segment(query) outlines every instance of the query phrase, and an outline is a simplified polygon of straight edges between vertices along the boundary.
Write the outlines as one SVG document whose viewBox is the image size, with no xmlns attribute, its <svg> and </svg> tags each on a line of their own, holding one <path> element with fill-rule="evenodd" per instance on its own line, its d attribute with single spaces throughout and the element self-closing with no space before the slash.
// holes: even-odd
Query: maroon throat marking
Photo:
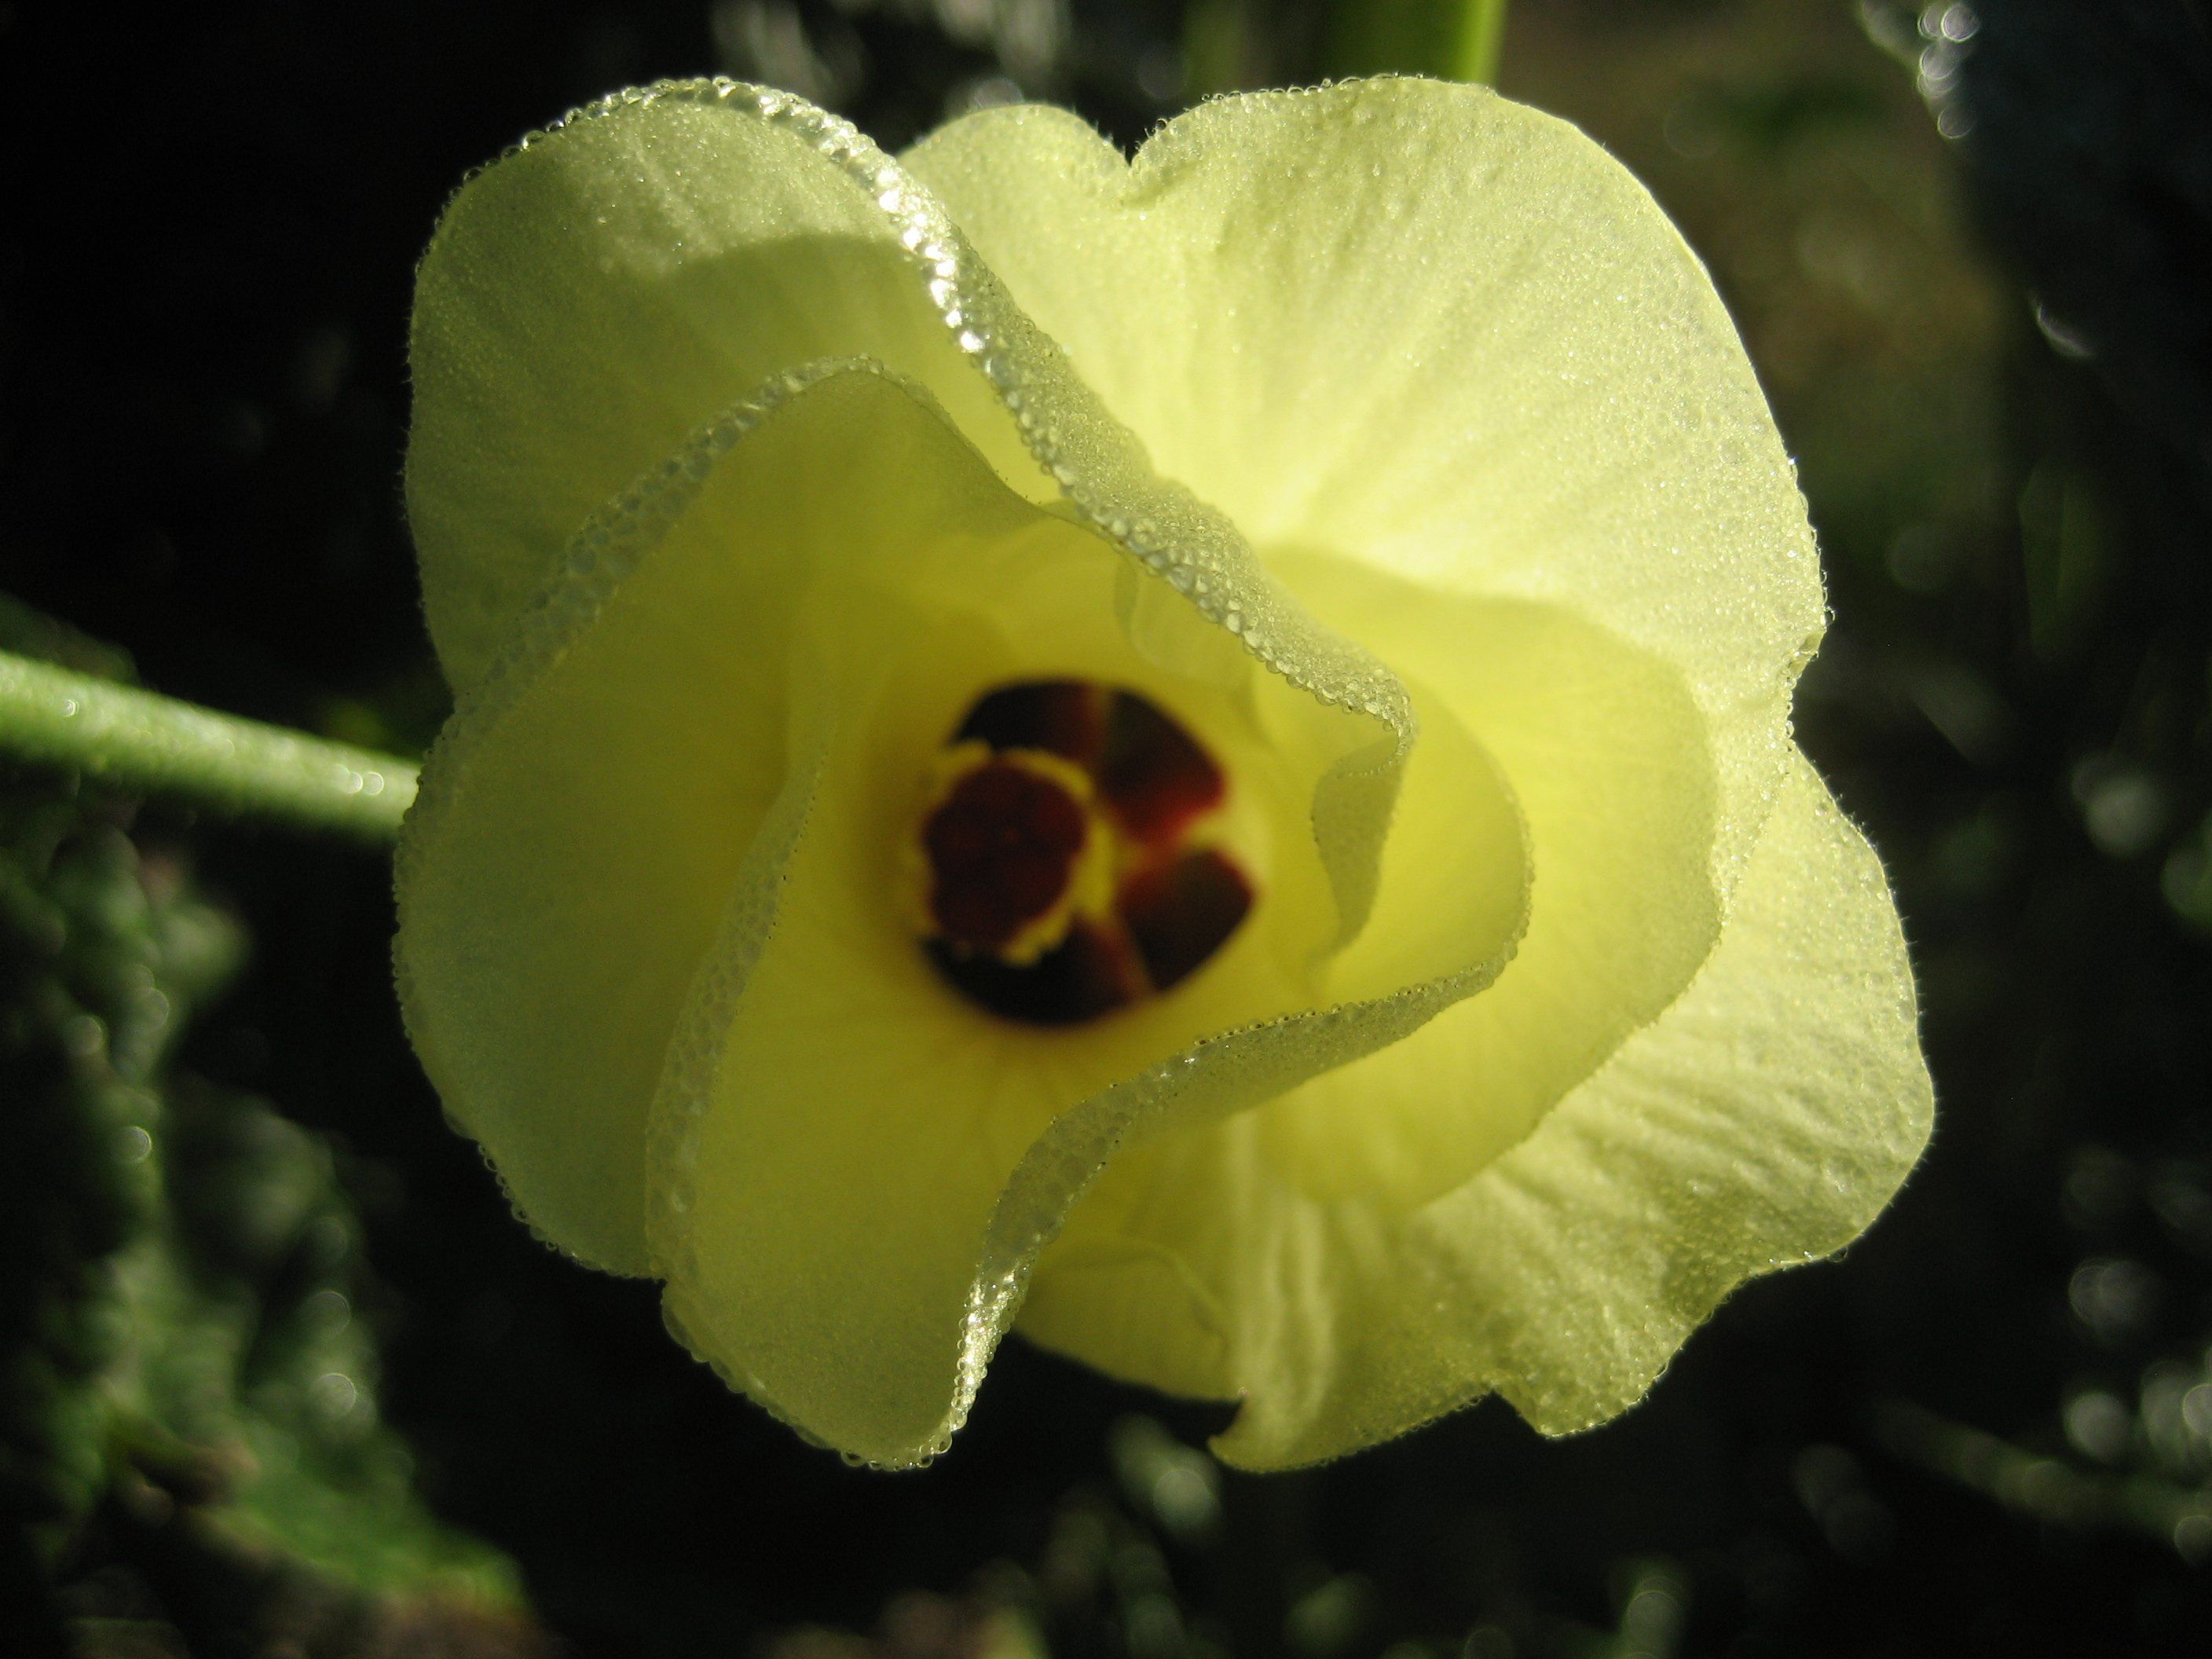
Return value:
<svg viewBox="0 0 2212 1659">
<path fill-rule="evenodd" d="M 1228 796 L 1220 767 L 1174 719 L 1137 693 L 1085 680 L 1018 681 L 985 695 L 951 734 L 943 759 L 943 781 L 919 828 L 929 878 L 923 948 L 943 977 L 980 1007 L 1017 1023 L 1054 1027 L 1085 1023 L 1173 988 L 1218 951 L 1248 915 L 1256 894 L 1235 858 L 1205 838 Z"/>
</svg>

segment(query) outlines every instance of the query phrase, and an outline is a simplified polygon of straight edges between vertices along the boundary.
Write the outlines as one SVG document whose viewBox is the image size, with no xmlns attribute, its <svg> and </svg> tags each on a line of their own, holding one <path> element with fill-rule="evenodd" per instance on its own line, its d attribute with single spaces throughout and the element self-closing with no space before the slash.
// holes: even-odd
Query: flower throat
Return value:
<svg viewBox="0 0 2212 1659">
<path fill-rule="evenodd" d="M 1042 1027 L 1080 1024 L 1174 988 L 1211 958 L 1238 928 L 1254 903 L 1254 887 L 1237 860 L 1207 839 L 1228 794 L 1223 769 L 1182 726 L 1146 698 L 1126 690 L 1076 679 L 1020 681 L 991 690 L 973 706 L 941 751 L 916 840 L 927 872 L 922 946 L 942 976 L 974 1003 L 1004 1018 Z"/>
</svg>

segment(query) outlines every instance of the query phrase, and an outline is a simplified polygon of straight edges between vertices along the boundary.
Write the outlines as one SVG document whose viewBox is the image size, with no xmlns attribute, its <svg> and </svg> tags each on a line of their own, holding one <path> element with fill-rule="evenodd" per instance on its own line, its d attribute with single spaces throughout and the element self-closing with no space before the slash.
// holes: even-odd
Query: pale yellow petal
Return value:
<svg viewBox="0 0 2212 1659">
<path fill-rule="evenodd" d="M 412 345 L 415 410 L 408 457 L 409 509 L 422 561 L 426 609 L 449 679 L 465 688 L 487 670 L 581 520 L 759 383 L 820 357 L 866 356 L 923 386 L 1008 486 L 1036 500 L 1054 497 L 1291 684 L 1369 726 L 1376 752 L 1324 781 L 1314 820 L 1348 936 L 1364 919 L 1401 768 L 1414 732 L 1404 692 L 1384 668 L 1306 614 L 1253 557 L 1245 537 L 1215 508 L 1153 473 L 1138 441 L 1105 411 L 1053 340 L 1037 330 L 922 187 L 849 125 L 787 94 L 724 82 L 670 82 L 603 100 L 504 156 L 463 187 L 448 210 L 422 267 Z"/>
<path fill-rule="evenodd" d="M 1892 1195 L 1925 1142 L 1932 1109 L 1904 945 L 1879 864 L 1800 761 L 1748 866 L 1723 942 L 1683 998 L 1559 1104 L 1527 1139 L 1459 1189 L 1409 1212 L 1361 1198 L 1317 1200 L 1285 1179 L 1265 1148 L 1256 1115 L 1146 1149 L 1108 1172 L 1039 1269 L 1022 1324 L 1040 1340 L 1130 1379 L 1243 1402 L 1218 1450 L 1237 1465 L 1272 1468 L 1317 1461 L 1398 1434 L 1495 1389 L 1546 1433 L 1565 1433 L 1606 1419 L 1639 1399 L 1688 1335 L 1742 1279 L 1838 1250 L 1864 1228 Z"/>
<path fill-rule="evenodd" d="M 420 268 L 411 345 L 413 408 L 406 489 L 434 642 L 457 686 L 477 679 L 584 519 L 775 374 L 819 358 L 864 355 L 896 365 L 959 411 L 978 441 L 998 444 L 1015 476 L 1042 480 L 988 388 L 963 362 L 889 218 L 848 171 L 801 133 L 763 119 L 750 96 L 733 104 L 710 95 L 610 100 L 495 162 L 462 187 L 443 216 Z"/>
<path fill-rule="evenodd" d="M 788 388 L 738 409 L 667 471 L 572 543 L 560 580 L 518 626 L 517 644 L 469 694 L 431 756 L 399 848 L 397 964 L 408 1029 L 451 1115 L 484 1146 L 523 1215 L 551 1241 L 601 1267 L 644 1272 L 647 1115 L 677 1020 L 734 889 L 772 881 L 807 787 L 800 734 L 810 706 L 792 671 L 803 599 L 850 585 L 924 532 L 1002 538 L 1042 515 L 1004 490 L 959 498 L 978 518 L 949 520 L 934 464 L 943 445 L 962 447 L 937 416 L 878 374 L 853 371 L 779 404 Z"/>
<path fill-rule="evenodd" d="M 933 135 L 907 157 L 1013 295 L 1148 449 L 1155 465 L 1222 508 L 1266 555 L 1311 550 L 1358 557 L 1440 590 L 1545 601 L 1572 610 L 1678 668 L 1711 721 L 1720 789 L 1716 869 L 1730 882 L 1782 775 L 1789 689 L 1823 624 L 1820 586 L 1802 498 L 1748 362 L 1705 272 L 1648 195 L 1616 162 L 1566 125 L 1474 87 L 1390 79 L 1208 102 L 1168 124 L 1129 162 L 1065 112 L 1029 106 L 980 111 Z"/>
<path fill-rule="evenodd" d="M 1411 870 L 1386 862 L 1376 914 L 1339 998 L 1323 989 L 1340 918 L 1310 818 L 1320 780 L 1369 743 L 1365 723 L 1328 711 L 1261 667 L 1188 606 L 1144 604 L 1154 589 L 1112 548 L 1080 528 L 1020 507 L 947 429 L 924 468 L 870 482 L 901 503 L 903 543 L 842 535 L 839 558 L 856 571 L 800 629 L 793 677 L 817 697 L 811 813 L 769 896 L 744 887 L 676 1034 L 658 1109 L 664 1202 L 649 1223 L 672 1323 L 732 1381 L 812 1436 L 870 1461 L 898 1465 L 927 1456 L 960 1422 L 1035 1253 L 1099 1165 L 1122 1141 L 1247 1106 L 1321 1068 L 1389 1042 L 1496 973 L 1522 923 L 1528 884 L 1516 811 L 1480 748 L 1449 731 L 1416 749 L 1416 793 L 1451 803 L 1462 831 L 1454 848 Z M 1074 676 L 1133 687 L 1170 711 L 1221 759 L 1231 780 L 1231 832 L 1259 888 L 1252 918 L 1219 957 L 1169 994 L 1081 1028 L 1025 1028 L 982 1012 L 937 978 L 917 945 L 897 890 L 933 754 L 979 693 L 1010 680 Z M 749 507 L 710 484 L 672 541 L 737 532 Z M 946 535 L 930 524 L 982 522 L 969 495 L 1032 515 L 1018 533 Z"/>
<path fill-rule="evenodd" d="M 1525 819 L 1534 881 L 1529 925 L 1511 966 L 1494 984 L 1392 1048 L 1326 1074 L 1263 1109 L 1262 1142 L 1291 1177 L 1317 1197 L 1369 1194 L 1389 1203 L 1418 1204 L 1462 1184 L 1521 1138 L 1632 1032 L 1674 1002 L 1720 936 L 1721 905 L 1711 866 L 1716 792 L 1705 726 L 1678 671 L 1561 607 L 1428 592 L 1352 561 L 1298 560 L 1285 573 L 1308 604 L 1391 662 L 1425 706 L 1434 703 L 1476 733 L 1510 783 Z M 1443 863 L 1464 835 L 1461 812 L 1424 798 L 1419 750 L 1387 856 L 1413 866 Z M 1379 912 L 1369 937 L 1389 933 Z"/>
</svg>

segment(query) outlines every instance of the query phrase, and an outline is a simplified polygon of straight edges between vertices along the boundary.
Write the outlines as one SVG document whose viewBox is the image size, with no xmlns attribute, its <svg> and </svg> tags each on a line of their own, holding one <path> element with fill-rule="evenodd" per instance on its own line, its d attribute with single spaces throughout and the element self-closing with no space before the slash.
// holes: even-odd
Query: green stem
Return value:
<svg viewBox="0 0 2212 1659">
<path fill-rule="evenodd" d="M 417 768 L 408 761 L 227 715 L 167 697 L 0 651 L 0 756 L 70 769 L 127 792 L 173 794 L 231 813 L 264 815 L 301 824 L 389 841 L 416 792 Z"/>
<path fill-rule="evenodd" d="M 1455 80 L 1494 85 L 1500 57 L 1508 0 L 1463 0 L 1448 73 Z"/>
</svg>

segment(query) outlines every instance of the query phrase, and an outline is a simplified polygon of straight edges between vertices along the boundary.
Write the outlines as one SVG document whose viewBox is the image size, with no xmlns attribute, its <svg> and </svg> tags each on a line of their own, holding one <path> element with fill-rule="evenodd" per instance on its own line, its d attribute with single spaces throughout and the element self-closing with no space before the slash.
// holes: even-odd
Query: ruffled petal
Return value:
<svg viewBox="0 0 2212 1659">
<path fill-rule="evenodd" d="M 433 754 L 401 853 L 399 966 L 410 1029 L 451 1111 L 488 1149 L 524 1214 L 553 1242 L 602 1265 L 667 1276 L 671 1314 L 704 1358 L 807 1432 L 877 1462 L 914 1462 L 957 1424 L 1038 1247 L 1103 1159 L 1125 1138 L 1238 1107 L 1389 1041 L 1490 979 L 1513 948 L 1528 892 L 1517 811 L 1485 753 L 1463 734 L 1420 749 L 1424 783 L 1456 805 L 1463 850 L 1433 867 L 1385 872 L 1381 915 L 1421 914 L 1427 927 L 1371 929 L 1348 981 L 1372 1000 L 1339 1007 L 1322 988 L 1342 915 L 1312 820 L 1326 779 L 1372 759 L 1372 726 L 1270 675 L 1231 637 L 1091 532 L 1013 495 L 923 394 L 871 366 L 822 365 L 719 422 L 573 544 L 566 566 Z M 963 1001 L 927 966 L 902 884 L 931 762 L 975 698 L 998 684 L 1064 675 L 1132 687 L 1188 726 L 1231 777 L 1227 824 L 1260 889 L 1251 920 L 1222 954 L 1169 994 L 1074 1033 L 1006 1024 Z"/>
<path fill-rule="evenodd" d="M 901 539 L 904 502 L 854 492 L 854 477 L 901 477 L 913 471 L 914 422 L 933 432 L 937 421 L 874 374 L 824 374 L 826 396 L 802 376 L 732 411 L 679 464 L 586 526 L 494 669 L 468 690 L 428 762 L 397 857 L 398 985 L 410 1034 L 453 1118 L 483 1144 L 522 1214 L 544 1237 L 599 1267 L 646 1272 L 647 1126 L 673 1030 L 734 891 L 754 893 L 773 880 L 809 798 L 808 758 L 795 735 L 812 704 L 795 694 L 792 663 L 802 600 L 851 576 L 852 547 Z M 715 495 L 749 514 L 729 537 L 714 543 L 659 534 L 707 474 L 706 460 L 765 421 L 759 440 L 712 476 Z M 1006 535 L 1021 521 L 995 501 L 970 533 Z M 933 502 L 925 475 L 912 510 L 927 520 Z"/>
<path fill-rule="evenodd" d="M 1039 1340 L 1117 1375 L 1180 1391 L 1243 1401 L 1217 1449 L 1230 1462 L 1262 1469 L 1317 1462 L 1398 1434 L 1495 1389 L 1545 1433 L 1568 1433 L 1614 1416 L 1643 1395 L 1686 1338 L 1744 1278 L 1838 1250 L 1869 1224 L 1924 1146 L 1933 1109 L 1904 943 L 1879 863 L 1799 760 L 1748 866 L 1723 939 L 1684 997 L 1551 1112 L 1528 1139 L 1459 1189 L 1410 1212 L 1364 1198 L 1316 1199 L 1287 1177 L 1268 1151 L 1258 1114 L 1144 1149 L 1106 1174 L 1039 1268 L 1021 1324 Z"/>
<path fill-rule="evenodd" d="M 1139 441 L 1111 416 L 963 238 L 932 195 L 849 124 L 781 92 L 721 81 L 667 83 L 605 100 L 521 145 L 462 187 L 441 222 L 420 276 L 411 356 L 416 397 L 406 478 L 430 625 L 450 679 L 465 688 L 487 670 L 583 518 L 759 383 L 823 357 L 866 357 L 924 387 L 1008 486 L 1033 499 L 1062 498 L 1067 510 L 1162 580 L 1143 603 L 1194 609 L 1287 683 L 1369 726 L 1373 748 L 1325 780 L 1315 802 L 1314 826 L 1349 939 L 1364 920 L 1399 777 L 1415 732 L 1405 690 L 1382 665 L 1310 617 L 1256 560 L 1241 532 L 1215 507 L 1153 472 Z"/>
<path fill-rule="evenodd" d="M 963 118 L 922 142 L 906 157 L 1019 303 L 1147 448 L 1155 465 L 1223 509 L 1266 555 L 1312 550 L 1357 557 L 1437 589 L 1559 604 L 1678 668 L 1709 720 L 1720 785 L 1715 868 L 1724 888 L 1735 877 L 1783 773 L 1789 690 L 1824 624 L 1820 578 L 1801 495 L 1748 362 L 1706 275 L 1646 192 L 1601 149 L 1563 123 L 1474 87 L 1386 79 L 1209 102 L 1170 122 L 1128 162 L 1073 116 L 1042 107 L 994 108 Z"/>
<path fill-rule="evenodd" d="M 1186 605 L 1146 606 L 1149 585 L 1099 538 L 1020 503 L 942 426 L 904 468 L 852 477 L 844 495 L 898 501 L 902 533 L 887 540 L 845 523 L 815 528 L 844 565 L 876 569 L 804 625 L 793 680 L 812 698 L 805 823 L 768 890 L 740 885 L 673 1036 L 658 1100 L 648 1232 L 672 1325 L 732 1382 L 814 1437 L 878 1464 L 908 1464 L 933 1455 L 961 1422 L 1036 1255 L 1100 1165 L 1125 1142 L 1230 1112 L 1395 1038 L 1496 974 L 1523 924 L 1528 884 L 1517 810 L 1484 750 L 1449 726 L 1414 751 L 1414 796 L 1450 804 L 1458 831 L 1449 855 L 1409 868 L 1385 860 L 1371 925 L 1341 971 L 1331 963 L 1340 914 L 1309 819 L 1318 787 L 1366 729 L 1268 674 Z M 1257 879 L 1253 916 L 1222 953 L 1170 992 L 1082 1027 L 1041 1029 L 995 1019 L 965 1001 L 928 967 L 897 893 L 929 758 L 982 690 L 1039 678 L 1073 678 L 1133 688 L 1189 728 L 1230 776 L 1229 833 Z M 717 489 L 717 476 L 668 533 L 668 549 L 753 538 L 757 502 Z M 982 534 L 969 497 L 1030 521 L 1018 533 Z M 763 459 L 764 428 L 719 464 L 781 471 L 788 459 Z"/>
<path fill-rule="evenodd" d="M 1325 1075 L 1262 1109 L 1261 1140 L 1285 1172 L 1316 1197 L 1367 1196 L 1415 1205 L 1460 1186 L 1524 1135 L 1628 1036 L 1673 1003 L 1720 938 L 1723 907 L 1711 866 L 1717 794 L 1705 726 L 1678 670 L 1574 613 L 1557 606 L 1432 592 L 1352 560 L 1300 559 L 1285 562 L 1286 577 L 1311 606 L 1393 663 L 1424 705 L 1446 709 L 1476 733 L 1510 783 L 1523 815 L 1535 882 L 1528 928 L 1511 965 L 1495 983 L 1390 1048 Z M 1456 812 L 1421 799 L 1419 749 L 1388 857 L 1442 864 L 1461 832 Z M 1387 934 L 1379 915 L 1369 937 Z"/>
<path fill-rule="evenodd" d="M 682 446 L 701 427 L 780 373 L 822 358 L 866 355 L 927 386 L 970 434 L 1042 496 L 1057 493 L 1017 437 L 1010 416 L 963 360 L 892 219 L 810 130 L 766 118 L 750 89 L 690 87 L 612 99 L 529 141 L 470 180 L 447 209 L 419 271 L 410 351 L 414 398 L 405 484 L 434 644 L 457 688 L 478 679 L 585 519 Z"/>
</svg>

